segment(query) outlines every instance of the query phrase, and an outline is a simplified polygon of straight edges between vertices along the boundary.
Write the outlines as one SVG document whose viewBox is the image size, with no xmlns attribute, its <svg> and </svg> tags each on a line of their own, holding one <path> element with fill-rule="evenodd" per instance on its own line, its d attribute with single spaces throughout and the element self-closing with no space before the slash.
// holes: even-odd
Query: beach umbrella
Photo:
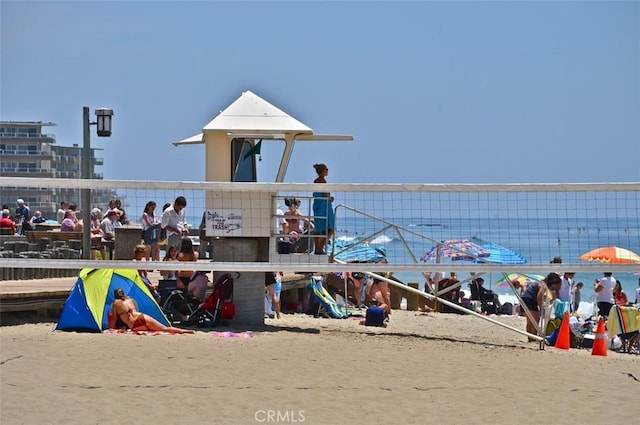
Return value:
<svg viewBox="0 0 640 425">
<path fill-rule="evenodd" d="M 526 264 L 527 260 L 517 252 L 498 244 L 484 241 L 484 240 L 475 237 L 470 240 L 489 252 L 489 256 L 473 260 L 474 262 L 479 263 L 508 264 Z"/>
<path fill-rule="evenodd" d="M 580 260 L 587 261 L 597 261 L 602 263 L 625 264 L 640 263 L 640 255 L 637 254 L 627 249 L 615 246 L 608 246 L 594 249 L 583 254 L 579 257 Z"/>
<path fill-rule="evenodd" d="M 509 286 L 507 281 L 517 281 L 522 283 L 528 280 L 532 280 L 541 281 L 544 279 L 544 276 L 536 274 L 527 274 L 516 272 L 514 273 L 510 273 L 506 278 L 504 277 L 497 281 L 495 284 L 498 287 L 505 287 Z"/>
<path fill-rule="evenodd" d="M 467 239 L 451 239 L 438 244 L 433 247 L 428 251 L 424 253 L 421 259 L 422 262 L 433 261 L 439 262 L 443 258 L 448 258 L 455 261 L 464 260 L 474 260 L 480 257 L 487 257 L 491 254 L 485 249 L 479 245 Z"/>
<path fill-rule="evenodd" d="M 338 260 L 348 263 L 377 263 L 386 258 L 386 248 L 381 246 L 374 248 L 367 243 L 362 243 L 351 241 L 336 239 L 333 248 L 333 252 L 336 253 L 335 258 Z"/>
</svg>

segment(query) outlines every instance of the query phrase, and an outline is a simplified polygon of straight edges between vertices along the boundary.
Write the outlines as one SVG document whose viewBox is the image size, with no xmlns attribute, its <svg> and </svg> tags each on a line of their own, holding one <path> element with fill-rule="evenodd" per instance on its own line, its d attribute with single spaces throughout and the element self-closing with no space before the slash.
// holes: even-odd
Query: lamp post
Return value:
<svg viewBox="0 0 640 425">
<path fill-rule="evenodd" d="M 98 137 L 111 137 L 111 123 L 113 114 L 113 110 L 108 108 L 100 108 L 96 109 L 97 122 L 91 122 L 89 108 L 85 106 L 83 109 L 83 132 L 82 169 L 82 179 L 91 179 L 91 166 L 92 156 L 90 136 L 90 125 L 97 125 L 97 133 Z M 91 219 L 90 215 L 91 207 L 91 189 L 87 188 L 82 190 L 82 202 L 83 232 L 83 259 L 90 259 L 91 247 Z"/>
</svg>

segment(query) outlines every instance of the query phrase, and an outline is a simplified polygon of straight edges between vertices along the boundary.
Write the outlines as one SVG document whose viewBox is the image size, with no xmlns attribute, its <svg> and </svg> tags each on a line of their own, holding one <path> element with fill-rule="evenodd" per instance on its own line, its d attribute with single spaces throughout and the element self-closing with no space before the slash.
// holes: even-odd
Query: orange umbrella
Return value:
<svg viewBox="0 0 640 425">
<path fill-rule="evenodd" d="M 603 247 L 595 249 L 581 255 L 578 259 L 585 261 L 598 261 L 602 263 L 624 264 L 635 263 L 640 263 L 640 256 L 637 254 L 627 249 L 610 245 L 609 247 Z"/>
</svg>

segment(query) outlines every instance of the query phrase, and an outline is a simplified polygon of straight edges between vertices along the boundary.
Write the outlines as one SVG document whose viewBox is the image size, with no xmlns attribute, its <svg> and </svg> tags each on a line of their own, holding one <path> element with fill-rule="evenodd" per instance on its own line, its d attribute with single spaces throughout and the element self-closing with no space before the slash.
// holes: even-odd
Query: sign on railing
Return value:
<svg viewBox="0 0 640 425">
<path fill-rule="evenodd" d="M 219 210 L 209 210 L 205 212 L 205 235 L 209 237 L 212 236 L 242 236 L 242 223 L 243 219 L 241 210 L 237 209 L 221 209 Z"/>
</svg>

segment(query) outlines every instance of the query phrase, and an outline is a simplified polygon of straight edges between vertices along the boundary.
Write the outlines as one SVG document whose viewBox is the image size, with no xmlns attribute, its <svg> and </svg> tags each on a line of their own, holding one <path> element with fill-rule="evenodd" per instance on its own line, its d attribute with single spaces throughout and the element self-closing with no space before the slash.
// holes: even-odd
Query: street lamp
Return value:
<svg viewBox="0 0 640 425">
<path fill-rule="evenodd" d="M 111 123 L 113 114 L 113 110 L 108 108 L 98 108 L 95 112 L 97 119 L 97 135 L 100 137 L 111 137 Z"/>
<path fill-rule="evenodd" d="M 83 139 L 82 162 L 82 179 L 91 179 L 91 166 L 92 156 L 90 136 L 90 125 L 97 125 L 97 133 L 98 137 L 111 137 L 111 129 L 113 110 L 108 108 L 100 108 L 96 109 L 97 122 L 91 122 L 89 107 L 84 106 L 83 109 Z M 91 189 L 87 188 L 82 190 L 82 209 L 83 225 L 83 259 L 90 259 L 91 247 L 91 219 L 90 215 L 91 207 Z"/>
</svg>

